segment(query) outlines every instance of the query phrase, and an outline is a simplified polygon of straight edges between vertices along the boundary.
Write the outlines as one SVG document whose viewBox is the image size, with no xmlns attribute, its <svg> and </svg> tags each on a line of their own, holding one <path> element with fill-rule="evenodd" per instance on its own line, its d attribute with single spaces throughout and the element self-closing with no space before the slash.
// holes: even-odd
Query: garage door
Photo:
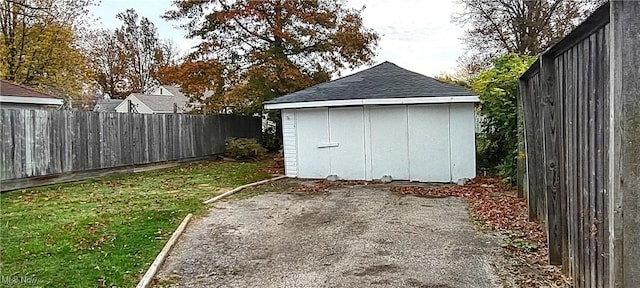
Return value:
<svg viewBox="0 0 640 288">
<path fill-rule="evenodd" d="M 363 107 L 350 107 L 346 108 L 325 108 L 301 109 L 297 114 L 298 152 L 298 176 L 302 178 L 324 178 L 331 174 L 338 175 L 341 179 L 352 180 L 361 180 L 366 178 L 365 172 L 364 131 L 364 118 Z"/>
<path fill-rule="evenodd" d="M 351 180 L 364 180 L 379 179 L 388 174 L 395 180 L 407 180 L 427 182 L 448 182 L 461 178 L 471 178 L 475 176 L 475 166 L 467 163 L 474 163 L 475 151 L 473 125 L 473 104 L 454 109 L 448 104 L 430 104 L 426 105 L 409 105 L 298 109 L 296 113 L 297 176 L 303 178 L 324 178 L 333 174 L 342 179 Z M 451 122 L 452 111 L 457 111 L 455 116 L 461 119 Z M 452 148 L 456 149 L 456 155 L 452 155 Z M 451 143 L 451 138 L 456 139 L 457 143 Z"/>
<path fill-rule="evenodd" d="M 298 146 L 298 157 L 297 161 L 298 167 L 298 176 L 304 178 L 326 178 L 330 173 L 330 160 L 327 154 L 328 150 L 324 146 L 329 144 L 328 108 L 317 108 L 315 109 L 301 109 L 296 113 Z"/>
<path fill-rule="evenodd" d="M 370 108 L 370 127 L 371 135 L 370 139 L 371 151 L 371 175 L 373 179 L 380 179 L 386 175 L 391 175 L 394 179 L 405 180 L 409 180 L 409 158 L 407 126 L 407 106 L 374 106 Z"/>
<path fill-rule="evenodd" d="M 341 179 L 354 180 L 360 180 L 365 179 L 365 159 L 364 118 L 363 107 L 351 107 L 347 108 L 329 108 L 329 121 L 330 141 L 332 145 L 328 150 L 330 154 L 330 174 L 338 175 Z"/>
<path fill-rule="evenodd" d="M 408 111 L 409 143 L 409 155 L 411 155 L 409 164 L 410 176 L 410 180 L 417 181 L 451 182 L 450 157 L 450 149 L 449 104 L 431 105 L 414 105 L 408 106 L 407 113 Z"/>
<path fill-rule="evenodd" d="M 370 108 L 370 118 L 371 174 L 373 179 L 379 179 L 386 175 L 391 175 L 393 179 L 400 180 L 425 181 L 447 182 L 451 181 L 450 165 L 449 104 L 429 105 L 393 106 L 374 106 Z"/>
</svg>

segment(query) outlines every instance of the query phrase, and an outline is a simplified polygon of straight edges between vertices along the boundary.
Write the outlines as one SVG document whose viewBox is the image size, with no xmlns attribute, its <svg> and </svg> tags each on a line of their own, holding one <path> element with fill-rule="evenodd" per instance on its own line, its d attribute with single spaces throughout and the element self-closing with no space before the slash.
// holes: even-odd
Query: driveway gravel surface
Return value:
<svg viewBox="0 0 640 288">
<path fill-rule="evenodd" d="M 214 203 L 208 214 L 192 221 L 168 257 L 154 280 L 155 287 L 426 287 L 500 287 L 498 278 L 493 271 L 491 263 L 501 249 L 500 238 L 479 232 L 471 224 L 465 201 L 457 198 L 429 198 L 399 195 L 389 191 L 389 187 L 398 183 L 387 184 L 340 186 L 327 192 L 307 193 L 294 193 L 291 189 L 277 193 L 268 193 L 240 200 L 232 200 Z M 281 180 L 291 182 L 306 183 L 300 180 Z"/>
</svg>

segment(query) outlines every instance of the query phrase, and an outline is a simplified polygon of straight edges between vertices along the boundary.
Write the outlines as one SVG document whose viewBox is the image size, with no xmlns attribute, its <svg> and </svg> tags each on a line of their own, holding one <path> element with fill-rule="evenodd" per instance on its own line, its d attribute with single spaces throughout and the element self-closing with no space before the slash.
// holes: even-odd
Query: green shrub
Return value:
<svg viewBox="0 0 640 288">
<path fill-rule="evenodd" d="M 262 134 L 262 139 L 263 145 L 268 151 L 273 152 L 278 151 L 281 147 L 281 141 L 276 132 L 276 126 L 272 126 L 265 129 Z"/>
<path fill-rule="evenodd" d="M 478 172 L 484 171 L 488 172 L 492 175 L 496 175 L 496 164 L 502 162 L 500 158 L 495 156 L 497 155 L 492 152 L 493 147 L 492 147 L 494 143 L 490 141 L 485 133 L 476 133 L 476 160 Z"/>
<path fill-rule="evenodd" d="M 479 161 L 490 166 L 485 168 L 495 169 L 498 175 L 502 177 L 507 183 L 515 184 L 517 165 L 516 161 L 517 147 L 517 109 L 518 79 L 536 58 L 510 53 L 497 58 L 494 62 L 492 68 L 481 73 L 472 82 L 471 89 L 479 95 L 480 101 L 480 112 L 483 116 L 482 124 L 483 128 L 483 135 L 478 147 Z"/>
<path fill-rule="evenodd" d="M 242 160 L 249 160 L 247 159 L 255 160 L 261 157 L 267 152 L 265 148 L 256 141 L 256 139 L 250 138 L 227 138 L 225 142 L 225 156 L 235 159 Z"/>
</svg>

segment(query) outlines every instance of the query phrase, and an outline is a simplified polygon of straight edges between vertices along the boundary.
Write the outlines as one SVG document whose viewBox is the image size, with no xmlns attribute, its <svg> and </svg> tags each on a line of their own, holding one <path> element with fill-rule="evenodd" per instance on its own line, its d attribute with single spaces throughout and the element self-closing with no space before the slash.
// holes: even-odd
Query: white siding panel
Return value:
<svg viewBox="0 0 640 288">
<path fill-rule="evenodd" d="M 394 180 L 409 180 L 409 158 L 408 141 L 407 118 L 407 105 L 399 105 L 397 106 L 375 106 L 370 108 L 370 117 L 371 133 L 370 138 L 372 165 L 372 175 L 373 179 L 380 179 L 385 175 L 391 175 Z"/>
<path fill-rule="evenodd" d="M 451 140 L 451 165 L 452 181 L 457 181 L 463 178 L 473 179 L 475 176 L 476 169 L 475 164 L 475 128 L 474 103 L 456 103 L 451 105 L 450 110 Z"/>
<path fill-rule="evenodd" d="M 296 110 L 297 144 L 298 159 L 297 157 L 298 178 L 326 178 L 330 173 L 330 160 L 328 148 L 323 148 L 317 147 L 328 143 L 329 139 L 328 118 L 328 108 L 314 108 L 310 109 L 302 109 Z"/>
<path fill-rule="evenodd" d="M 364 124 L 364 114 L 363 107 L 351 107 L 347 108 L 329 108 L 330 143 L 337 143 L 337 146 L 328 148 L 330 152 L 330 160 L 331 174 L 337 175 L 340 179 L 351 180 L 361 180 L 365 179 Z"/>
<path fill-rule="evenodd" d="M 290 177 L 298 177 L 297 153 L 298 154 L 297 150 L 296 121 L 296 115 L 295 110 L 282 110 L 283 136 L 283 150 L 285 166 L 285 174 Z"/>
<path fill-rule="evenodd" d="M 449 121 L 449 104 L 434 104 L 430 105 L 408 105 L 409 156 L 410 180 L 414 181 L 433 182 L 451 182 L 450 164 Z"/>
</svg>

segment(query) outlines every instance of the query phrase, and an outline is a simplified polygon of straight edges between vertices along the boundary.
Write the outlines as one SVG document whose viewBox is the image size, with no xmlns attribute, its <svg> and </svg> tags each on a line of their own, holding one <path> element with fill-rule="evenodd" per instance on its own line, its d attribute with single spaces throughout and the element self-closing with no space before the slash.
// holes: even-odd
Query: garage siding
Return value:
<svg viewBox="0 0 640 288">
<path fill-rule="evenodd" d="M 474 103 L 452 103 L 448 104 L 392 105 L 325 108 L 287 109 L 283 110 L 283 129 L 286 175 L 291 177 L 310 178 L 324 178 L 334 173 L 342 179 L 355 180 L 366 180 L 379 179 L 385 175 L 390 175 L 396 180 L 408 180 L 428 182 L 449 182 L 464 178 L 475 178 L 475 138 Z"/>
<path fill-rule="evenodd" d="M 286 176 L 292 177 L 296 177 L 298 175 L 297 154 L 296 123 L 296 111 L 292 109 L 282 110 L 283 149 Z"/>
</svg>

